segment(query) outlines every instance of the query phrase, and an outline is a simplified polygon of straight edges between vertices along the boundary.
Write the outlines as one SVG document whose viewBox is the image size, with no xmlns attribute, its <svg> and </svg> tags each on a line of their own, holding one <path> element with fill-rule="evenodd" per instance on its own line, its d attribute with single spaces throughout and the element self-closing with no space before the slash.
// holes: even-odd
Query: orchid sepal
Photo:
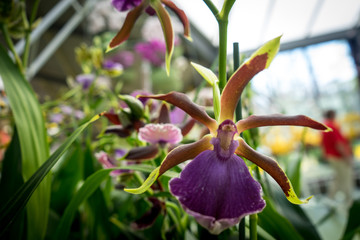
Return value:
<svg viewBox="0 0 360 240">
<path fill-rule="evenodd" d="M 163 32 L 166 45 L 166 54 L 165 58 L 166 70 L 168 76 L 170 73 L 170 68 L 171 58 L 173 53 L 174 43 L 174 34 L 172 25 L 169 13 L 167 12 L 160 1 L 150 1 L 150 6 L 155 10 L 162 27 Z"/>
<path fill-rule="evenodd" d="M 203 78 L 208 82 L 211 87 L 212 85 L 213 93 L 213 102 L 215 118 L 218 122 L 219 119 L 220 113 L 220 96 L 219 81 L 216 75 L 209 69 L 205 67 L 200 65 L 193 62 L 191 62 L 192 65 Z"/>
<path fill-rule="evenodd" d="M 181 109 L 191 116 L 191 117 L 205 125 L 210 131 L 211 133 L 215 133 L 217 128 L 217 122 L 208 115 L 205 110 L 198 105 L 193 102 L 189 98 L 189 97 L 182 93 L 176 92 L 171 92 L 166 94 L 152 95 L 140 95 L 136 97 L 141 98 L 148 98 L 166 101 L 167 102 Z"/>
<path fill-rule="evenodd" d="M 247 159 L 255 164 L 266 172 L 278 183 L 285 195 L 288 200 L 289 201 L 294 204 L 302 204 L 307 203 L 313 197 L 311 196 L 303 200 L 299 199 L 295 192 L 289 179 L 285 173 L 279 165 L 275 160 L 267 156 L 263 155 L 259 153 L 253 149 L 241 138 L 236 139 L 239 143 L 239 145 L 235 152 L 238 155 Z"/>
<path fill-rule="evenodd" d="M 233 120 L 234 116 L 234 112 L 243 90 L 250 80 L 258 73 L 268 67 L 275 56 L 279 49 L 281 36 L 267 42 L 252 55 L 245 63 L 240 66 L 230 78 L 228 82 L 225 87 L 221 96 L 220 121 L 221 122 L 227 119 Z"/>
<path fill-rule="evenodd" d="M 328 127 L 327 126 L 308 117 L 304 115 L 287 116 L 280 114 L 273 114 L 271 115 L 252 115 L 245 119 L 239 120 L 236 124 L 238 131 L 242 132 L 249 129 L 254 128 L 266 126 L 277 126 L 281 125 L 294 126 L 299 126 L 312 128 L 317 130 L 328 131 Z"/>
<path fill-rule="evenodd" d="M 192 41 L 191 35 L 190 32 L 190 23 L 186 15 L 183 10 L 179 9 L 172 1 L 166 0 L 161 0 L 161 2 L 171 9 L 178 17 L 182 23 L 184 28 L 184 36 L 187 40 Z"/>
<path fill-rule="evenodd" d="M 159 171 L 160 167 L 157 167 L 151 172 L 149 176 L 140 187 L 136 188 L 125 188 L 124 191 L 134 194 L 141 194 L 147 191 L 156 180 L 157 179 L 159 175 Z"/>
<path fill-rule="evenodd" d="M 122 27 L 112 40 L 110 42 L 107 48 L 106 52 L 108 52 L 118 46 L 129 38 L 130 34 L 131 31 L 137 20 L 141 14 L 145 7 L 145 1 L 142 2 L 142 3 L 130 11 L 129 12 L 126 17 L 124 23 Z"/>
</svg>

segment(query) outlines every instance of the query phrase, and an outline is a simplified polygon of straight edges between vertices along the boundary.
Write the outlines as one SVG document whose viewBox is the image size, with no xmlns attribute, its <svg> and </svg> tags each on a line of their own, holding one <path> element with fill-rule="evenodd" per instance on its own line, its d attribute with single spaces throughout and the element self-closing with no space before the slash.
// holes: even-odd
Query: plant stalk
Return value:
<svg viewBox="0 0 360 240">
<path fill-rule="evenodd" d="M 250 216 L 250 240 L 257 240 L 257 221 L 258 217 L 257 214 L 253 214 L 251 215 Z"/>
<path fill-rule="evenodd" d="M 1 30 L 4 36 L 6 42 L 15 59 L 15 61 L 19 68 L 21 73 L 24 74 L 24 70 L 23 65 L 19 56 L 16 51 L 13 43 L 10 36 L 7 26 L 4 25 L 6 24 L 0 24 Z"/>
</svg>

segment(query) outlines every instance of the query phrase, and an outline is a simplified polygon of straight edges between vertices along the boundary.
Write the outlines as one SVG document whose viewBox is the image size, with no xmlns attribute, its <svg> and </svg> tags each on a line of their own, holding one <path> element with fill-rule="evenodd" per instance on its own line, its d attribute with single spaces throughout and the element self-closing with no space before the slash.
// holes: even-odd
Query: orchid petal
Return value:
<svg viewBox="0 0 360 240">
<path fill-rule="evenodd" d="M 157 156 L 158 152 L 158 147 L 155 145 L 148 145 L 150 146 L 132 148 L 126 155 L 125 158 L 127 160 L 143 160 L 152 159 Z"/>
<path fill-rule="evenodd" d="M 186 122 L 181 126 L 180 127 L 182 135 L 185 136 L 189 133 L 195 124 L 197 122 L 192 118 Z"/>
<path fill-rule="evenodd" d="M 187 160 L 195 158 L 197 155 L 204 151 L 212 148 L 213 147 L 210 141 L 212 137 L 211 135 L 207 135 L 203 137 L 203 138 L 196 142 L 188 144 L 181 145 L 173 149 L 166 157 L 162 163 L 159 170 L 159 176 L 160 176 L 165 172 L 175 166 Z"/>
<path fill-rule="evenodd" d="M 126 188 L 125 187 L 124 191 L 134 194 L 139 194 L 143 193 L 149 189 L 154 182 L 155 182 L 159 175 L 159 168 L 161 167 L 158 167 L 152 171 L 149 176 L 140 187 L 132 189 Z"/>
<path fill-rule="evenodd" d="M 225 87 L 221 96 L 221 103 L 220 122 L 221 122 L 227 119 L 233 120 L 235 108 L 239 100 L 243 90 L 250 80 L 258 73 L 268 67 L 278 51 L 280 44 L 280 37 L 278 37 L 272 40 L 271 40 L 266 43 L 259 49 L 241 66 L 236 71 L 230 78 L 228 82 Z"/>
<path fill-rule="evenodd" d="M 121 123 L 120 119 L 119 118 L 118 114 L 112 113 L 105 113 L 104 116 L 112 123 L 116 125 L 120 125 Z"/>
<path fill-rule="evenodd" d="M 151 1 L 150 5 L 154 8 L 161 24 L 166 44 L 166 59 L 165 57 L 166 65 L 166 70 L 168 75 L 169 75 L 170 69 L 170 63 L 173 51 L 174 41 L 174 34 L 170 17 L 169 13 L 167 12 L 160 1 Z"/>
<path fill-rule="evenodd" d="M 108 126 L 105 131 L 106 134 L 111 133 L 117 134 L 119 137 L 123 138 L 127 137 L 131 135 L 131 128 L 128 128 L 121 125 L 114 125 L 112 126 Z"/>
<path fill-rule="evenodd" d="M 157 118 L 157 123 L 170 123 L 170 113 L 169 108 L 167 104 L 163 103 L 160 108 L 158 119 Z"/>
<path fill-rule="evenodd" d="M 129 38 L 130 34 L 131 31 L 137 19 L 138 19 L 142 12 L 145 6 L 144 1 L 142 3 L 130 11 L 127 15 L 123 25 L 119 32 L 116 35 L 110 42 L 108 47 L 107 52 L 116 47 Z"/>
<path fill-rule="evenodd" d="M 210 142 L 211 136 L 207 135 L 200 140 L 194 143 L 179 146 L 172 150 L 166 157 L 160 166 L 155 169 L 151 172 L 149 176 L 140 187 L 133 189 L 126 188 L 124 191 L 135 194 L 139 194 L 143 193 L 148 190 L 158 177 L 171 168 L 187 160 L 195 158 L 197 155 L 206 150 L 211 149 L 212 146 Z"/>
<path fill-rule="evenodd" d="M 217 127 L 217 122 L 208 115 L 205 110 L 204 110 L 198 105 L 192 102 L 185 94 L 177 92 L 171 92 L 167 94 L 153 95 L 144 96 L 146 95 L 139 96 L 142 98 L 149 98 L 161 100 L 165 101 L 183 110 L 184 111 L 196 120 L 200 122 L 210 129 L 210 130 L 213 134 L 216 131 Z"/>
<path fill-rule="evenodd" d="M 308 127 L 319 130 L 327 130 L 328 128 L 323 124 L 303 115 L 290 116 L 286 116 L 281 114 L 275 114 L 271 115 L 264 115 L 262 116 L 252 115 L 245 119 L 243 119 L 237 122 L 236 125 L 239 132 L 242 132 L 248 129 L 266 126 L 288 125 L 291 126 L 299 126 Z"/>
<path fill-rule="evenodd" d="M 159 200 L 159 199 L 154 197 L 150 197 L 149 200 L 151 202 L 151 206 L 149 210 L 146 212 L 145 212 L 143 216 L 131 224 L 132 227 L 137 230 L 142 230 L 148 228 L 153 225 L 158 216 L 160 215 L 161 211 L 163 208 L 164 203 Z"/>
<path fill-rule="evenodd" d="M 190 23 L 184 11 L 178 8 L 172 1 L 166 0 L 161 0 L 162 4 L 163 3 L 173 11 L 178 17 L 182 23 L 184 28 L 184 36 L 190 41 L 192 41 L 192 39 L 190 35 Z"/>
<path fill-rule="evenodd" d="M 226 160 L 219 159 L 215 151 L 208 150 L 201 153 L 182 170 L 179 178 L 172 179 L 169 183 L 171 193 L 178 198 L 186 212 L 195 217 L 199 224 L 206 228 L 213 234 L 218 234 L 224 230 L 238 223 L 240 219 L 247 215 L 261 212 L 265 206 L 265 202 L 261 196 L 261 185 L 253 179 L 244 161 L 239 157 L 233 154 Z"/>
<path fill-rule="evenodd" d="M 237 154 L 249 160 L 261 168 L 273 177 L 273 178 L 280 186 L 284 193 L 286 197 L 291 203 L 296 204 L 300 204 L 307 203 L 312 196 L 307 198 L 304 200 L 300 200 L 297 196 L 292 186 L 290 181 L 283 170 L 281 168 L 276 161 L 269 157 L 261 154 L 251 148 L 244 140 L 240 138 L 239 140 L 239 145 L 235 152 Z"/>
<path fill-rule="evenodd" d="M 206 81 L 212 86 L 213 90 L 213 100 L 215 119 L 217 120 L 219 119 L 220 111 L 220 96 L 219 81 L 216 75 L 209 69 L 198 64 L 192 62 L 191 64 Z"/>
</svg>

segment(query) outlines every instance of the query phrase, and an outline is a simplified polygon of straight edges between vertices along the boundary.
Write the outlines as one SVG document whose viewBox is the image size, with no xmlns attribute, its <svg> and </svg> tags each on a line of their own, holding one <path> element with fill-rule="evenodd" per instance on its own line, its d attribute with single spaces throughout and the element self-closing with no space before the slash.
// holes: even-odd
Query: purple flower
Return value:
<svg viewBox="0 0 360 240">
<path fill-rule="evenodd" d="M 126 11 L 132 9 L 136 7 L 140 4 L 142 0 L 112 0 L 112 5 L 119 11 Z"/>
<path fill-rule="evenodd" d="M 179 124 L 183 122 L 186 114 L 184 111 L 177 107 L 175 107 L 170 113 L 170 122 L 174 124 Z"/>
<path fill-rule="evenodd" d="M 90 86 L 94 80 L 95 78 L 96 77 L 92 74 L 81 74 L 77 76 L 76 79 L 77 82 L 82 85 L 83 90 L 87 90 Z"/>
<path fill-rule="evenodd" d="M 124 68 L 127 68 L 133 65 L 134 63 L 134 54 L 130 51 L 122 51 L 118 53 L 110 58 L 112 61 L 120 63 Z"/>
<path fill-rule="evenodd" d="M 103 68 L 107 70 L 111 70 L 122 71 L 123 69 L 122 63 L 121 65 L 120 63 L 109 60 L 105 60 L 107 61 L 104 61 L 103 66 Z"/>
<path fill-rule="evenodd" d="M 161 66 L 164 64 L 165 60 L 166 46 L 164 42 L 157 40 L 153 40 L 149 42 L 139 43 L 135 45 L 135 51 L 141 55 L 143 59 L 147 60 L 155 66 Z"/>
<path fill-rule="evenodd" d="M 70 115 L 73 113 L 73 108 L 70 106 L 65 105 L 61 105 L 60 107 L 61 111 L 65 114 Z"/>
<path fill-rule="evenodd" d="M 54 113 L 56 114 L 51 114 L 50 119 L 51 122 L 57 123 L 61 123 L 64 119 L 64 115 L 60 113 Z"/>
<path fill-rule="evenodd" d="M 201 66 L 195 65 L 196 69 L 214 84 L 214 95 L 217 99 L 214 103 L 215 120 L 209 116 L 203 107 L 196 104 L 183 93 L 176 92 L 142 97 L 164 101 L 181 109 L 208 129 L 210 133 L 193 143 L 179 145 L 168 153 L 159 167 L 154 169 L 142 186 L 134 189 L 124 188 L 125 191 L 136 194 L 140 194 L 146 191 L 160 176 L 173 167 L 188 160 L 192 160 L 182 171 L 179 178 L 172 179 L 169 184 L 170 190 L 178 199 L 186 211 L 197 219 L 199 223 L 213 233 L 217 234 L 227 228 L 236 224 L 244 216 L 262 211 L 265 206 L 260 185 L 252 177 L 242 158 L 249 160 L 269 174 L 279 185 L 290 203 L 299 204 L 307 203 L 311 197 L 302 200 L 298 198 L 287 176 L 274 159 L 259 153 L 250 147 L 241 136 L 242 132 L 249 129 L 266 126 L 285 125 L 310 127 L 319 130 L 327 130 L 326 126 L 303 115 L 287 116 L 277 114 L 266 116 L 257 116 L 253 115 L 233 123 L 235 108 L 245 87 L 255 74 L 268 67 L 279 48 L 280 42 L 280 36 L 268 42 L 248 59 L 229 79 L 221 94 L 217 84 L 218 80 L 213 72 Z"/>
<path fill-rule="evenodd" d="M 198 222 L 214 234 L 218 234 L 225 229 L 236 224 L 243 217 L 250 214 L 261 212 L 265 205 L 265 201 L 261 198 L 261 185 L 252 178 L 244 161 L 234 153 L 239 143 L 232 138 L 236 132 L 236 125 L 230 120 L 225 120 L 219 127 L 217 137 L 210 140 L 215 150 L 206 150 L 201 153 L 183 169 L 179 178 L 172 179 L 169 184 L 172 194 L 176 196 L 186 211 L 195 217 Z"/>
<path fill-rule="evenodd" d="M 123 70 L 123 66 L 120 63 L 112 61 L 113 60 L 107 60 L 103 62 L 103 67 L 105 71 L 109 76 L 116 77 L 122 74 Z"/>
<path fill-rule="evenodd" d="M 85 116 L 84 112 L 80 110 L 75 110 L 74 115 L 77 119 L 83 119 Z"/>
</svg>

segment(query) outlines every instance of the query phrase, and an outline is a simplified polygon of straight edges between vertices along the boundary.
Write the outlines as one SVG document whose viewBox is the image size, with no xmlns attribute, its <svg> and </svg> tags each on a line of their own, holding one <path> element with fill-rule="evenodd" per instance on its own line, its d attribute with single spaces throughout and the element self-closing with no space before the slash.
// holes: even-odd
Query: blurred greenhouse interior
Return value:
<svg viewBox="0 0 360 240">
<path fill-rule="evenodd" d="M 1 0 L 0 7 L 0 193 L 1 239 L 293 239 L 360 239 L 360 119 L 360 0 L 311 0 L 295 1 L 265 0 L 194 0 L 190 1 L 170 0 Z M 232 134 L 223 150 L 235 149 L 231 154 L 244 160 L 253 178 L 258 182 L 266 207 L 234 216 L 221 199 L 238 197 L 227 192 L 213 201 L 203 192 L 204 206 L 215 201 L 218 207 L 211 223 L 206 214 L 189 207 L 193 202 L 177 195 L 171 184 L 189 174 L 184 169 L 206 151 L 217 153 L 215 139 L 220 141 L 224 131 Z M 324 151 L 324 129 L 315 125 L 327 126 L 324 114 L 328 109 L 336 112 L 336 126 L 351 145 L 351 205 L 347 204 L 346 194 L 340 190 L 331 197 L 332 188 L 338 180 L 337 173 Z M 232 132 L 222 129 L 220 124 L 229 101 L 241 94 L 239 104 L 230 119 Z M 221 84 L 222 74 L 229 83 L 237 81 L 242 87 L 226 90 Z M 274 114 L 309 117 L 306 123 L 298 117 L 294 120 L 276 120 Z M 257 164 L 253 157 L 265 161 L 276 160 L 280 167 Z M 194 172 L 206 186 L 213 184 L 208 175 Z M 279 50 L 265 43 L 281 36 Z M 171 95 L 162 95 L 174 91 L 186 94 L 191 101 Z M 227 23 L 227 34 L 222 43 L 220 22 Z M 242 138 L 253 150 L 241 152 L 241 144 Z M 230 182 L 213 180 L 222 188 L 230 189 Z M 265 66 L 251 61 L 266 54 Z M 227 21 L 222 22 L 226 4 L 231 10 Z M 166 124 L 174 131 L 153 132 Z M 270 116 L 264 120 L 248 120 L 253 116 Z M 187 24 L 191 29 L 191 42 L 185 33 Z M 296 204 L 292 204 L 290 189 L 295 191 Z M 127 9 L 120 11 L 114 6 L 116 2 Z M 199 186 L 194 176 L 189 185 Z M 285 174 L 277 178 L 274 168 Z M 223 208 L 230 213 L 221 219 Z M 180 134 L 179 141 L 172 141 L 176 133 Z M 211 134 L 212 139 L 207 146 L 204 142 Z M 265 50 L 252 54 L 263 45 Z M 130 193 L 142 190 L 137 196 Z"/>
</svg>

